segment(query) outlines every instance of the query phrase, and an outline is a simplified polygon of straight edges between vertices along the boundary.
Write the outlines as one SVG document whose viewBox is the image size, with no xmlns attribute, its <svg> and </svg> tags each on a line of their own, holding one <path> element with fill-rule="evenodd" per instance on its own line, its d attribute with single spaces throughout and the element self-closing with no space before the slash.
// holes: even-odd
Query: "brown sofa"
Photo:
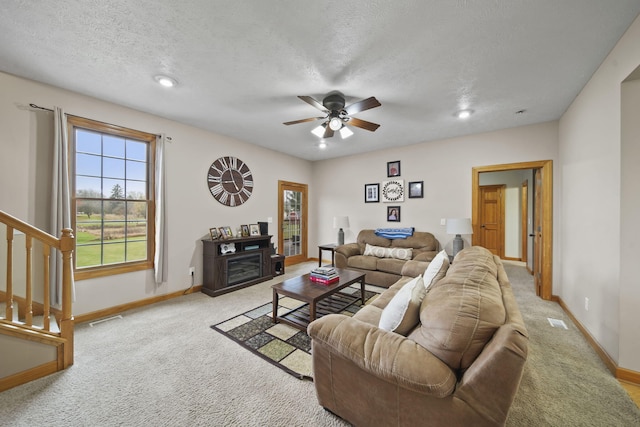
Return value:
<svg viewBox="0 0 640 427">
<path fill-rule="evenodd" d="M 312 340 L 313 373 L 318 400 L 322 406 L 356 426 L 488 426 L 503 425 L 520 383 L 528 350 L 528 335 L 501 260 L 482 247 L 471 247 L 460 252 L 444 277 L 430 287 L 419 306 L 419 323 L 404 336 L 377 328 L 383 310 L 395 295 L 411 278 L 404 277 L 352 317 L 338 314 L 324 316 L 308 325 L 308 333 Z"/>
<path fill-rule="evenodd" d="M 364 255 L 367 244 L 378 247 L 393 248 L 409 248 L 412 252 L 412 260 L 426 262 L 432 260 L 439 251 L 439 241 L 429 232 L 414 232 L 412 236 L 405 239 L 389 239 L 377 236 L 374 230 L 361 230 L 358 235 L 356 243 L 349 243 L 339 246 L 335 250 L 335 265 L 339 268 L 346 268 L 366 273 L 365 279 L 366 283 L 383 287 L 389 287 L 402 277 L 402 270 L 407 260 L 396 259 L 387 257 L 380 257 Z"/>
</svg>

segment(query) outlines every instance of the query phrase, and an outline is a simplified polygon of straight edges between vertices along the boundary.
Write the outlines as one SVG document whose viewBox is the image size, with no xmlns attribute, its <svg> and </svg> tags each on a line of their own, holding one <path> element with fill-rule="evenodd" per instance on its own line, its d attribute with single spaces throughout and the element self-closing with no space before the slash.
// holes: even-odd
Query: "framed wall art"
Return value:
<svg viewBox="0 0 640 427">
<path fill-rule="evenodd" d="M 400 165 L 400 161 L 390 161 L 392 162 L 387 162 L 387 177 L 397 177 L 401 175 Z"/>
<path fill-rule="evenodd" d="M 379 202 L 379 185 L 380 184 L 377 183 L 373 184 L 365 184 L 365 203 L 372 203 Z"/>
<path fill-rule="evenodd" d="M 388 206 L 387 209 L 387 221 L 392 222 L 400 222 L 400 206 Z"/>
<path fill-rule="evenodd" d="M 391 180 L 387 181 L 383 181 L 381 187 L 382 202 L 386 203 L 389 202 L 403 202 L 405 190 L 404 185 L 404 180 Z"/>
<path fill-rule="evenodd" d="M 416 181 L 412 182 L 409 182 L 408 195 L 409 198 L 423 198 L 423 188 L 424 184 L 423 181 Z"/>
</svg>

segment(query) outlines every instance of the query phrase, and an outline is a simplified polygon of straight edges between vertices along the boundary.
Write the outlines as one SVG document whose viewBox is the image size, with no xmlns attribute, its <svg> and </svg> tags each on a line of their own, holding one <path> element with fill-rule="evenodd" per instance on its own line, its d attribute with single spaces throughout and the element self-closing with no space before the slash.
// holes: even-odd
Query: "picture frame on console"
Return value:
<svg viewBox="0 0 640 427">
<path fill-rule="evenodd" d="M 400 222 L 400 213 L 401 211 L 400 206 L 388 206 L 387 209 L 387 221 L 390 222 Z"/>
<path fill-rule="evenodd" d="M 250 224 L 249 227 L 249 232 L 250 236 L 260 236 L 260 229 L 258 224 Z"/>
<path fill-rule="evenodd" d="M 409 182 L 409 186 L 408 197 L 411 198 L 423 198 L 423 192 L 424 182 L 422 181 L 415 181 L 413 182 Z"/>
<path fill-rule="evenodd" d="M 209 229 L 211 240 L 215 240 L 219 238 L 219 236 L 218 229 L 214 227 Z"/>
<path fill-rule="evenodd" d="M 378 183 L 374 183 L 372 184 L 365 184 L 365 203 L 374 203 L 379 202 L 379 185 Z"/>
<path fill-rule="evenodd" d="M 222 239 L 228 239 L 233 237 L 233 233 L 230 226 L 222 226 L 224 227 L 219 227 L 220 237 Z"/>
<path fill-rule="evenodd" d="M 400 167 L 402 163 L 398 160 L 399 161 L 395 161 L 387 162 L 387 177 L 397 177 L 401 176 L 401 171 Z"/>
<path fill-rule="evenodd" d="M 241 235 L 242 237 L 246 237 L 250 236 L 249 226 L 247 225 L 241 225 Z"/>
</svg>

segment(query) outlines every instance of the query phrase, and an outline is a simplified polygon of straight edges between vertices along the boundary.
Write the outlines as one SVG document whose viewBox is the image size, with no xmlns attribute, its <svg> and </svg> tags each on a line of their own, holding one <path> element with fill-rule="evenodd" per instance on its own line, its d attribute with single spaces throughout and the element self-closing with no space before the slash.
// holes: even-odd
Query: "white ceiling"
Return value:
<svg viewBox="0 0 640 427">
<path fill-rule="evenodd" d="M 0 15 L 0 70 L 140 110 L 310 160 L 331 158 L 392 147 L 558 119 L 640 11 L 640 0 L 453 0 L 391 1 L 373 0 L 327 1 L 278 0 L 228 1 L 192 0 L 47 1 L 3 0 Z M 318 122 L 285 126 L 281 123 L 322 114 L 296 97 L 309 94 L 319 101 L 330 91 L 341 90 L 349 104 L 374 95 L 383 106 L 359 113 L 355 117 L 382 125 L 375 133 L 353 127 L 355 135 L 343 141 L 336 133 L 324 151 L 317 148 L 319 139 L 309 132 Z M 177 78 L 179 85 L 171 90 L 159 86 L 153 79 L 159 73 Z M 461 107 L 475 110 L 471 118 L 463 122 L 453 116 Z M 38 101 L 24 98 L 24 104 Z"/>
</svg>

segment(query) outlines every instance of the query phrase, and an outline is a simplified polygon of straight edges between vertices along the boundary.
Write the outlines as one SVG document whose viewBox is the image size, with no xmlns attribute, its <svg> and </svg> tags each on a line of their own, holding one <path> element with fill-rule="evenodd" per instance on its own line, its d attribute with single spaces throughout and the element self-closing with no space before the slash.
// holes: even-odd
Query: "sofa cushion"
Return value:
<svg viewBox="0 0 640 427">
<path fill-rule="evenodd" d="M 357 243 L 360 248 L 360 253 L 363 254 L 365 249 L 366 244 L 374 245 L 375 246 L 387 247 L 391 246 L 391 240 L 376 235 L 374 230 L 361 230 L 358 235 L 357 239 Z"/>
<path fill-rule="evenodd" d="M 452 368 L 464 370 L 470 366 L 497 329 L 506 322 L 506 314 L 502 297 L 502 293 L 497 277 L 498 267 L 491 252 L 484 248 L 477 246 L 460 251 L 444 278 L 433 284 L 423 300 L 420 311 L 421 324 L 408 337 L 424 347 Z"/>
<path fill-rule="evenodd" d="M 377 266 L 377 270 L 382 272 L 394 274 L 401 275 L 404 265 L 407 261 L 403 260 L 388 258 L 384 258 L 382 259 L 378 259 Z"/>
<path fill-rule="evenodd" d="M 399 247 L 410 248 L 427 251 L 437 251 L 439 248 L 439 243 L 433 234 L 426 232 L 419 232 L 415 231 L 413 235 L 404 239 L 395 239 L 391 240 L 390 245 L 393 247 Z M 371 241 L 367 241 L 369 244 L 375 244 Z"/>
<path fill-rule="evenodd" d="M 413 279 L 413 277 L 402 277 L 393 284 L 368 305 L 371 305 L 380 308 L 381 310 L 385 308 L 391 300 L 404 286 L 407 283 Z M 353 316 L 355 317 L 359 315 L 360 311 Z M 378 323 L 376 321 L 376 326 Z"/>
<path fill-rule="evenodd" d="M 381 315 L 383 310 L 393 298 L 402 288 L 405 284 L 412 280 L 412 277 L 402 277 L 390 286 L 387 290 L 380 294 L 356 313 L 353 317 L 368 324 L 378 326 Z"/>
<path fill-rule="evenodd" d="M 407 283 L 398 291 L 383 310 L 378 325 L 382 329 L 388 331 L 395 332 L 401 335 L 405 335 L 410 331 L 418 324 L 420 315 L 419 311 L 422 300 L 426 292 L 422 277 L 418 276 Z"/>
<path fill-rule="evenodd" d="M 370 256 L 358 255 L 347 258 L 347 266 L 353 268 L 365 270 L 377 270 L 378 258 Z"/>
<path fill-rule="evenodd" d="M 427 268 L 424 273 L 423 278 L 425 288 L 428 289 L 432 284 L 437 282 L 444 277 L 449 267 L 449 259 L 447 253 L 442 249 L 436 256 L 429 264 Z"/>
<path fill-rule="evenodd" d="M 391 258 L 403 260 L 410 260 L 412 257 L 412 248 L 405 248 L 383 247 L 371 245 L 367 243 L 365 246 L 364 256 L 374 256 L 380 258 Z"/>
</svg>

